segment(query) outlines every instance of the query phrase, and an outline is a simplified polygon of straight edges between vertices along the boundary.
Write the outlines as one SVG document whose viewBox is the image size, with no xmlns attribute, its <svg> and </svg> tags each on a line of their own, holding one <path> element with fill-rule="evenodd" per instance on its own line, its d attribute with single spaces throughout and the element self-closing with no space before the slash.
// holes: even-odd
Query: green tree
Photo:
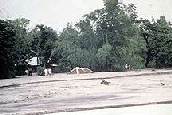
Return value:
<svg viewBox="0 0 172 115">
<path fill-rule="evenodd" d="M 73 52 L 71 52 L 71 53 L 67 58 L 70 62 L 71 63 L 71 67 L 90 67 L 90 64 L 89 66 L 90 63 L 89 64 L 90 60 L 91 58 L 89 54 L 88 50 L 79 48 L 75 48 L 77 49 L 73 50 Z"/>
<path fill-rule="evenodd" d="M 85 16 L 85 19 L 79 21 L 79 23 L 75 24 L 75 25 L 79 31 L 79 43 L 81 48 L 84 49 L 90 50 L 97 49 L 98 43 L 99 42 L 91 24 L 91 20 Z"/>
<path fill-rule="evenodd" d="M 57 40 L 58 36 L 56 31 L 55 31 L 51 28 L 44 25 L 37 25 L 30 33 L 33 39 L 32 44 L 32 51 L 35 52 L 34 56 L 42 57 L 43 64 L 46 65 L 48 62 L 49 59 L 50 61 L 52 56 L 53 50 L 55 47 L 55 41 Z"/>
<path fill-rule="evenodd" d="M 9 20 L 9 21 L 14 27 L 16 33 L 15 38 L 15 57 L 16 71 L 16 75 L 24 75 L 25 73 L 25 72 L 27 65 L 26 60 L 30 58 L 31 54 L 31 45 L 32 39 L 29 34 L 28 31 L 27 26 L 28 28 L 29 20 L 23 18 L 19 18 L 14 20 Z"/>
<path fill-rule="evenodd" d="M 79 40 L 78 31 L 74 28 L 73 28 L 71 24 L 68 23 L 66 28 L 64 28 L 62 32 L 60 34 L 57 41 L 55 43 L 55 48 L 52 50 L 54 51 L 53 54 L 52 59 L 54 63 L 57 63 L 62 70 L 63 71 L 68 71 L 72 68 L 75 66 L 71 64 L 77 63 L 75 62 L 70 62 L 75 60 L 71 59 L 74 56 L 70 56 L 75 54 L 72 53 L 75 53 L 79 47 Z M 74 59 L 76 58 L 75 56 Z"/>
<path fill-rule="evenodd" d="M 172 50 L 172 29 L 168 23 L 166 22 L 165 18 L 161 18 L 161 19 L 152 22 L 146 21 L 141 27 L 142 32 L 141 33 L 146 43 L 147 52 L 146 53 L 146 61 L 145 66 L 148 67 L 154 67 L 158 68 L 165 67 L 171 67 L 172 65 L 171 60 L 172 52 L 171 48 Z"/>
<path fill-rule="evenodd" d="M 145 41 L 140 37 L 140 33 L 139 26 L 136 22 L 137 17 L 136 8 L 132 3 L 128 6 L 122 6 L 124 7 L 119 6 L 117 0 L 104 0 L 105 7 L 101 9 L 95 10 L 95 11 L 85 15 L 82 20 L 75 24 L 75 28 L 68 24 L 66 28 L 60 33 L 58 41 L 56 43 L 56 47 L 54 50 L 54 54 L 53 59 L 59 64 L 64 66 L 62 67 L 72 68 L 77 66 L 88 67 L 96 71 L 107 71 L 122 70 L 125 64 L 127 63 L 133 66 L 133 68 L 144 68 L 144 59 Z"/>
<path fill-rule="evenodd" d="M 83 19 L 81 20 L 76 24 L 75 25 L 79 31 L 79 42 L 81 50 L 83 50 L 83 52 L 88 52 L 85 54 L 89 54 L 87 56 L 88 60 L 87 58 L 87 64 L 83 65 L 84 67 L 88 67 L 93 70 L 96 70 L 97 62 L 96 57 L 97 49 L 98 51 L 100 41 L 99 40 L 96 34 L 96 32 L 94 28 L 93 22 L 94 21 L 90 19 L 88 15 L 85 15 Z"/>
<path fill-rule="evenodd" d="M 119 6 L 115 0 L 106 0 L 108 1 L 104 1 L 106 7 L 99 10 L 96 10 L 87 15 L 87 18 L 89 18 L 93 24 L 92 26 L 95 30 L 96 35 L 99 42 L 98 45 L 98 49 L 107 44 L 111 44 L 112 48 L 110 56 L 111 58 L 108 59 L 109 65 L 110 66 L 109 70 L 122 70 L 125 64 L 127 63 L 133 66 L 133 68 L 143 68 L 144 66 L 144 54 L 142 53 L 145 47 L 145 43 L 144 42 L 141 38 L 139 34 L 139 26 L 136 22 L 137 17 L 136 8 L 133 4 L 131 4 L 127 6 Z"/>
<path fill-rule="evenodd" d="M 118 4 L 118 0 L 103 0 L 104 4 L 104 5 L 108 11 L 109 12 L 113 11 Z"/>
<path fill-rule="evenodd" d="M 15 71 L 14 67 L 15 68 L 14 57 L 15 47 L 14 49 L 15 45 L 14 46 L 15 42 L 15 37 L 14 39 L 15 33 L 13 25 L 11 25 L 8 21 L 0 20 L 0 69 L 1 67 L 0 72 L 0 79 L 13 78 L 15 77 Z"/>
<path fill-rule="evenodd" d="M 111 69 L 110 61 L 109 63 L 112 49 L 112 46 L 109 44 L 105 44 L 101 47 L 103 48 L 99 48 L 97 53 L 96 56 L 98 60 L 98 64 L 100 69 L 98 70 L 102 70 L 107 71 L 109 70 L 110 67 Z"/>
</svg>

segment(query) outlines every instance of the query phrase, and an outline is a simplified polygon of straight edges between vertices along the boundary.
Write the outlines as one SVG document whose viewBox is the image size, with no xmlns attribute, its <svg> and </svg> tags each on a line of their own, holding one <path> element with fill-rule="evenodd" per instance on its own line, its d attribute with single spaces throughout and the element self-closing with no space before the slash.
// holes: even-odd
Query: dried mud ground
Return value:
<svg viewBox="0 0 172 115">
<path fill-rule="evenodd" d="M 36 115 L 63 112 L 69 112 L 90 110 L 110 108 L 118 108 L 136 106 L 144 105 L 165 104 L 172 104 L 172 69 L 163 69 L 154 71 L 146 69 L 146 70 L 135 71 L 125 72 L 98 72 L 86 74 L 71 74 L 71 75 L 64 73 L 55 74 L 51 76 L 24 76 L 13 79 L 0 80 L 0 114 L 14 115 L 29 114 L 29 115 L 36 114 Z M 111 83 L 108 85 L 100 84 L 102 79 L 104 79 Z"/>
</svg>

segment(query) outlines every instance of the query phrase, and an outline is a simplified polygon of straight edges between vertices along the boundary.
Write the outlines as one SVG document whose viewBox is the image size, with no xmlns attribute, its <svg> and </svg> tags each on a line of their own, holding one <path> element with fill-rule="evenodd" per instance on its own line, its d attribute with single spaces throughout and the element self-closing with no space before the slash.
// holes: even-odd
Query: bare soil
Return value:
<svg viewBox="0 0 172 115">
<path fill-rule="evenodd" d="M 152 104 L 172 104 L 172 69 L 162 69 L 153 71 L 151 70 L 145 70 L 125 72 L 98 72 L 86 74 L 69 74 L 63 73 L 55 74 L 51 76 L 24 76 L 13 79 L 0 80 L 0 114 L 10 115 L 13 114 L 44 114 L 49 113 L 68 112 L 89 110 L 109 108 L 117 108 L 135 106 L 145 105 Z M 110 82 L 109 85 L 101 84 L 102 79 L 107 80 L 105 81 Z"/>
</svg>

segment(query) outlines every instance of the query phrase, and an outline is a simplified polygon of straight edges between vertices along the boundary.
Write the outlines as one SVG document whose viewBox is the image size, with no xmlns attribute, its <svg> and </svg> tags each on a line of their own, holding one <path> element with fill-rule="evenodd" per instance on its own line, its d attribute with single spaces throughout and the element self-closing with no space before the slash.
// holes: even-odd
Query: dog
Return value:
<svg viewBox="0 0 172 115">
<path fill-rule="evenodd" d="M 103 80 L 102 80 L 100 84 L 109 85 L 110 83 L 110 82 Z"/>
</svg>

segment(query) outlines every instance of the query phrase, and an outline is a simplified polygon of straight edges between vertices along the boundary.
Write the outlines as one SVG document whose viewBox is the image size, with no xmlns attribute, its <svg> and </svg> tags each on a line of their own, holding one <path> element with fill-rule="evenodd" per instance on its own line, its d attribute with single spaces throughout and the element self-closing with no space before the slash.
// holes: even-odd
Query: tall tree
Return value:
<svg viewBox="0 0 172 115">
<path fill-rule="evenodd" d="M 165 19 L 165 18 L 162 17 L 162 18 L 156 21 L 153 21 L 152 23 L 148 21 L 142 24 L 144 25 L 141 26 L 142 34 L 142 35 L 146 43 L 147 52 L 146 53 L 146 61 L 145 66 L 148 67 L 154 67 L 158 68 L 163 67 L 171 67 L 172 65 L 171 60 L 172 52 L 171 48 L 172 50 L 172 29 Z"/>
<path fill-rule="evenodd" d="M 97 54 L 96 55 L 98 62 L 98 70 L 101 71 L 109 71 L 111 69 L 111 65 L 110 60 L 111 56 L 112 46 L 109 44 L 104 44 L 100 49 L 99 47 Z"/>
<path fill-rule="evenodd" d="M 15 76 L 15 71 L 14 54 L 15 50 L 14 46 L 15 42 L 14 35 L 15 37 L 15 33 L 13 25 L 11 25 L 8 21 L 0 20 L 0 69 L 1 67 L 0 72 L 0 79 L 10 78 L 14 78 Z"/>
<path fill-rule="evenodd" d="M 72 26 L 72 25 L 68 23 L 66 28 L 64 28 L 62 32 L 60 34 L 57 41 L 56 40 L 53 56 L 52 58 L 53 62 L 54 62 L 58 64 L 62 70 L 63 71 L 68 71 L 75 66 L 76 66 L 76 60 L 75 62 L 76 56 L 74 53 L 76 53 L 77 49 L 78 47 L 79 49 L 79 42 L 78 31 L 73 27 Z M 72 59 L 73 58 L 75 59 Z"/>
<path fill-rule="evenodd" d="M 31 54 L 31 45 L 32 39 L 29 34 L 28 31 L 28 27 L 27 29 L 29 22 L 29 20 L 23 18 L 19 18 L 14 20 L 9 20 L 9 21 L 14 27 L 16 33 L 15 38 L 15 57 L 16 71 L 16 75 L 21 75 L 25 74 L 26 65 L 26 63 L 27 65 L 26 60 L 30 58 Z"/>
<path fill-rule="evenodd" d="M 117 2 L 114 0 L 106 0 L 108 1 L 104 1 L 106 7 L 99 10 L 96 10 L 86 16 L 93 21 L 93 28 L 95 28 L 97 37 L 100 42 L 99 43 L 99 48 L 101 48 L 106 44 L 112 45 L 112 49 L 110 53 L 111 54 L 109 59 L 107 60 L 112 64 L 109 64 L 110 68 L 119 69 L 121 70 L 125 64 L 125 63 L 129 63 L 131 65 L 135 68 L 140 68 L 144 67 L 144 59 L 142 55 L 142 50 L 144 47 L 144 42 L 139 35 L 139 31 L 138 26 L 135 22 L 136 22 L 137 15 L 135 6 L 132 4 L 128 6 L 124 6 L 122 7 L 116 4 Z M 143 47 L 139 47 L 140 44 Z M 141 42 L 138 41 L 141 40 Z"/>
<path fill-rule="evenodd" d="M 109 12 L 111 12 L 116 8 L 114 7 L 118 5 L 118 0 L 103 0 L 104 4 L 104 5 L 108 11 Z"/>
<path fill-rule="evenodd" d="M 32 56 L 35 56 L 42 57 L 43 64 L 45 65 L 49 62 L 47 61 L 50 60 L 52 56 L 53 50 L 55 46 L 55 41 L 56 41 L 58 36 L 56 32 L 57 31 L 55 31 L 51 28 L 44 25 L 37 25 L 30 33 L 33 39 L 32 44 L 32 51 L 36 53 Z"/>
</svg>

